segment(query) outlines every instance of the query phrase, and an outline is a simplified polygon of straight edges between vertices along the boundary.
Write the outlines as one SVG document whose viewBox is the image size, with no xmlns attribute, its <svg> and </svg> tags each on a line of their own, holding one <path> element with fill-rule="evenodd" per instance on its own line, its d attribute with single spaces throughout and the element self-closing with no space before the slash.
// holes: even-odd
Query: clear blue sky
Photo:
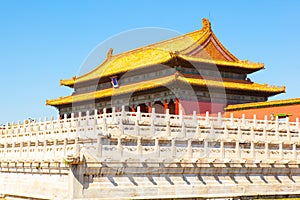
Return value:
<svg viewBox="0 0 300 200">
<path fill-rule="evenodd" d="M 261 0 L 253 1 L 154 1 L 61 1 L 57 0 L 41 1 L 34 1 L 0 0 L 0 60 L 1 74 L 0 123 L 23 120 L 29 117 L 34 118 L 57 115 L 57 111 L 53 108 L 45 105 L 45 100 L 71 94 L 71 89 L 59 86 L 59 79 L 69 78 L 77 74 L 80 66 L 91 50 L 100 43 L 111 36 L 130 29 L 148 27 L 159 27 L 172 29 L 184 33 L 196 30 L 201 28 L 201 18 L 206 17 L 210 19 L 214 32 L 223 44 L 238 58 L 252 61 L 265 63 L 266 69 L 250 76 L 256 82 L 287 86 L 287 92 L 272 99 L 280 99 L 296 97 L 300 97 L 299 86 L 300 60 L 300 1 L 265 1 Z"/>
</svg>

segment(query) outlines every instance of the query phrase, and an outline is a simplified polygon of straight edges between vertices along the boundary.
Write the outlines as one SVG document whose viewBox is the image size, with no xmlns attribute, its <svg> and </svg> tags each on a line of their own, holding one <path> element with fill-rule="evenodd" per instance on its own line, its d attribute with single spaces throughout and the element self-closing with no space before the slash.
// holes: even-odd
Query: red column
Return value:
<svg viewBox="0 0 300 200">
<path fill-rule="evenodd" d="M 179 101 L 177 97 L 175 100 L 175 114 L 178 115 L 179 115 Z"/>
<path fill-rule="evenodd" d="M 136 112 L 135 109 L 134 105 L 132 105 L 131 110 L 132 108 L 132 112 Z"/>
<path fill-rule="evenodd" d="M 164 113 L 166 113 L 167 108 L 168 110 L 168 105 L 167 100 L 164 100 Z"/>
<path fill-rule="evenodd" d="M 148 113 L 151 113 L 152 112 L 151 103 L 152 102 L 148 102 Z"/>
</svg>

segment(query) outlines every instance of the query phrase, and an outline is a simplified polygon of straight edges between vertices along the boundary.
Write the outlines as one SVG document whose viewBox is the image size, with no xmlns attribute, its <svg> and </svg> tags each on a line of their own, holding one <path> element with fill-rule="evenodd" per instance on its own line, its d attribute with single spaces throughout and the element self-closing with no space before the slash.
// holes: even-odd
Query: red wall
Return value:
<svg viewBox="0 0 300 200">
<path fill-rule="evenodd" d="M 195 111 L 196 111 L 198 115 L 200 114 L 204 114 L 207 112 L 215 114 L 219 112 L 224 113 L 224 108 L 226 105 L 222 103 L 201 102 L 196 101 L 180 100 L 181 107 L 185 114 L 192 114 L 194 110 Z"/>
<path fill-rule="evenodd" d="M 265 115 L 269 116 L 268 117 L 268 119 L 270 119 L 270 115 L 275 114 L 291 114 L 293 115 L 289 117 L 290 121 L 294 121 L 297 119 L 295 118 L 300 118 L 300 105 L 289 105 L 285 106 L 274 107 L 262 108 L 256 108 L 244 110 L 234 111 L 229 111 L 224 113 L 225 117 L 230 117 L 230 113 L 234 113 L 234 117 L 241 118 L 244 113 L 246 118 L 253 118 L 253 115 L 256 114 L 257 119 L 259 119 L 263 120 Z"/>
</svg>

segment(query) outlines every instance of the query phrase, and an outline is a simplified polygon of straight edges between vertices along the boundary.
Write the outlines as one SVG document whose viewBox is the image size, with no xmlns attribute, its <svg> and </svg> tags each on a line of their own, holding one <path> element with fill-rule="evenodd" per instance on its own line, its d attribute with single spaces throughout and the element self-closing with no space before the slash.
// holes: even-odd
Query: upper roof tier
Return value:
<svg viewBox="0 0 300 200">
<path fill-rule="evenodd" d="M 111 49 L 105 61 L 93 70 L 81 76 L 59 81 L 61 85 L 69 86 L 73 87 L 75 83 L 81 83 L 99 79 L 101 78 L 119 74 L 134 70 L 141 69 L 159 64 L 163 64 L 178 58 L 191 62 L 204 63 L 233 68 L 236 68 L 240 70 L 244 73 L 251 73 L 264 68 L 264 63 L 254 63 L 238 59 L 233 55 L 222 45 L 213 32 L 209 21 L 205 18 L 201 20 L 203 25 L 202 29 L 167 40 L 129 51 L 121 54 L 113 55 Z"/>
</svg>

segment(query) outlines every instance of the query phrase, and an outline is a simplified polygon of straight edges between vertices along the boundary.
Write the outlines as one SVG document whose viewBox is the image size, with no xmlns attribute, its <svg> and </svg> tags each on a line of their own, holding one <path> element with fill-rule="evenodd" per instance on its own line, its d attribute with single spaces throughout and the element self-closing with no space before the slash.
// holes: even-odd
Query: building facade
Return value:
<svg viewBox="0 0 300 200">
<path fill-rule="evenodd" d="M 267 101 L 270 96 L 285 92 L 285 87 L 277 87 L 253 82 L 246 76 L 264 68 L 264 64 L 240 60 L 227 50 L 216 37 L 211 28 L 211 23 L 206 19 L 202 20 L 203 28 L 184 35 L 119 54 L 113 56 L 113 49 L 109 50 L 105 61 L 93 70 L 81 76 L 69 79 L 61 80 L 60 84 L 74 89 L 73 95 L 45 101 L 47 105 L 55 106 L 61 115 L 82 112 L 83 114 L 87 111 L 93 113 L 96 109 L 100 114 L 105 107 L 108 113 L 114 107 L 120 109 L 122 105 L 126 105 L 126 110 L 135 111 L 139 105 L 142 112 L 151 112 L 152 107 L 159 113 L 164 113 L 168 108 L 171 114 L 178 114 L 181 109 L 186 115 L 195 111 L 202 113 L 208 112 L 212 113 L 223 112 L 226 105 Z"/>
</svg>

